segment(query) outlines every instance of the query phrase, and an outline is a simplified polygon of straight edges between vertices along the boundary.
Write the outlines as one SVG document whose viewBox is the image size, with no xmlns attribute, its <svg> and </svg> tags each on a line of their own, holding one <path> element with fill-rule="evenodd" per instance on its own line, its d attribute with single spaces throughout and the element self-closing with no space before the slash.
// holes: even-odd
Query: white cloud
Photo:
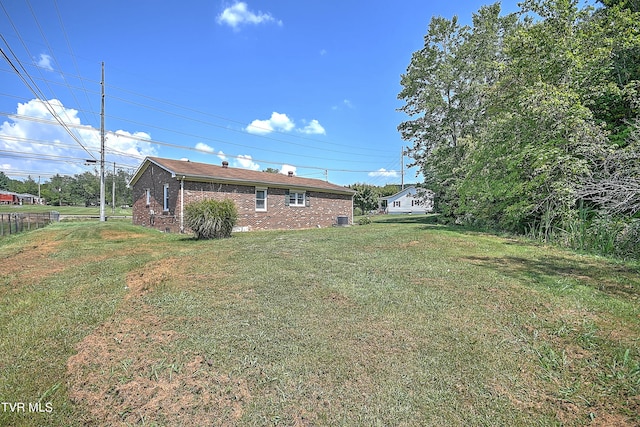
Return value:
<svg viewBox="0 0 640 427">
<path fill-rule="evenodd" d="M 52 174 L 76 174 L 86 172 L 87 168 L 84 164 L 84 159 L 99 158 L 100 142 L 100 131 L 94 127 L 82 124 L 77 110 L 65 107 L 59 100 L 53 99 L 46 102 L 36 99 L 23 103 L 18 103 L 15 115 L 10 115 L 9 119 L 0 125 L 0 150 L 13 154 L 10 163 L 12 171 L 26 171 L 34 175 L 41 173 L 46 176 Z M 150 134 L 143 132 L 130 132 L 120 130 L 107 133 L 105 145 L 106 161 L 135 166 L 133 159 L 140 159 L 147 155 L 156 155 L 156 151 L 150 142 Z M 53 111 L 69 128 L 87 150 L 83 149 L 55 119 L 49 110 Z"/>
<path fill-rule="evenodd" d="M 372 172 L 369 172 L 368 176 L 372 177 L 396 177 L 398 176 L 398 172 L 394 170 L 389 171 L 383 168 L 381 168 L 376 171 Z"/>
<path fill-rule="evenodd" d="M 245 169 L 258 170 L 260 169 L 260 165 L 254 162 L 253 161 L 251 156 L 249 155 L 238 155 L 236 159 L 235 158 L 236 167 L 244 168 Z"/>
<path fill-rule="evenodd" d="M 226 155 L 223 151 L 219 151 L 217 155 L 217 157 L 223 161 L 228 161 L 228 159 Z"/>
<path fill-rule="evenodd" d="M 285 175 L 289 175 L 288 174 L 290 171 L 294 173 L 294 175 L 295 175 L 297 168 L 294 166 L 286 164 L 283 164 L 281 168 L 280 169 L 280 173 Z"/>
<path fill-rule="evenodd" d="M 256 12 L 249 10 L 247 3 L 243 2 L 237 2 L 232 5 L 224 9 L 217 17 L 217 22 L 221 25 L 225 24 L 231 26 L 234 30 L 238 30 L 241 25 L 247 24 L 251 24 L 255 25 L 263 23 L 275 23 L 281 26 L 283 21 L 277 20 L 269 13 L 264 13 L 260 11 Z"/>
<path fill-rule="evenodd" d="M 326 134 L 324 127 L 320 125 L 319 121 L 314 119 L 307 125 L 303 128 L 299 130 L 301 133 L 308 134 Z"/>
<path fill-rule="evenodd" d="M 349 109 L 353 109 L 355 108 L 352 102 L 348 99 L 344 99 L 339 105 L 335 105 L 330 108 L 335 111 L 340 110 L 344 107 L 348 108 Z"/>
<path fill-rule="evenodd" d="M 39 60 L 36 62 L 37 66 L 45 69 L 49 71 L 53 71 L 53 68 L 51 64 L 51 56 L 46 54 L 40 54 Z"/>
<path fill-rule="evenodd" d="M 252 121 L 245 129 L 249 133 L 257 135 L 266 135 L 276 131 L 281 132 L 288 132 L 295 129 L 295 123 L 285 114 L 273 112 L 270 118 L 266 120 L 261 120 L 257 119 Z M 326 134 L 326 130 L 324 128 L 318 121 L 314 119 L 305 126 L 301 128 L 296 129 L 298 132 L 311 135 L 312 134 Z"/>
<path fill-rule="evenodd" d="M 105 145 L 105 150 L 114 152 L 125 153 L 133 157 L 141 158 L 147 155 L 152 155 L 155 153 L 155 149 L 150 142 L 151 138 L 150 134 L 143 132 L 136 132 L 132 133 L 122 130 L 117 130 L 116 132 L 108 134 Z"/>
<path fill-rule="evenodd" d="M 212 154 L 216 152 L 215 151 L 214 148 L 204 143 L 200 142 L 198 142 L 195 147 L 196 150 L 201 151 Z"/>
<path fill-rule="evenodd" d="M 265 135 L 275 131 L 291 131 L 295 126 L 294 122 L 285 114 L 273 112 L 270 119 L 264 120 L 254 120 L 245 130 L 250 133 L 260 135 Z"/>
</svg>

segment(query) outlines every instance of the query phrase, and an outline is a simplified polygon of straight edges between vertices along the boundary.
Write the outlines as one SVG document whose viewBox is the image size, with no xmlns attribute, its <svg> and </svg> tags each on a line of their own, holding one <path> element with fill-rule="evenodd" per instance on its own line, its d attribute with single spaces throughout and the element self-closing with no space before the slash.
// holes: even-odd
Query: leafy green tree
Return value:
<svg viewBox="0 0 640 427">
<path fill-rule="evenodd" d="M 599 85 L 592 85 L 586 97 L 588 106 L 592 109 L 596 118 L 603 123 L 610 134 L 610 140 L 620 147 L 625 144 L 632 130 L 632 124 L 640 111 L 640 13 L 636 7 L 624 6 L 627 2 L 605 2 L 609 4 L 618 3 L 597 11 L 594 15 L 594 22 L 599 25 L 600 31 L 597 36 L 599 40 L 593 41 L 604 47 L 609 54 L 610 58 L 607 62 L 607 83 Z"/>
<path fill-rule="evenodd" d="M 434 190 L 436 209 L 446 216 L 453 217 L 458 209 L 458 187 L 464 178 L 466 158 L 475 145 L 477 136 L 482 129 L 487 117 L 488 99 L 505 60 L 502 56 L 501 47 L 505 36 L 511 32 L 517 21 L 515 14 L 500 18 L 500 5 L 496 4 L 482 8 L 473 16 L 474 28 L 460 26 L 456 16 L 450 20 L 439 17 L 432 18 L 423 49 L 414 53 L 407 71 L 401 78 L 403 89 L 397 97 L 406 103 L 399 109 L 413 118 L 400 124 L 399 130 L 403 139 L 413 142 L 412 154 L 416 164 L 421 166 L 427 187 Z"/>
<path fill-rule="evenodd" d="M 36 195 L 38 194 L 38 183 L 29 175 L 28 178 L 21 182 L 19 181 L 16 187 L 16 192 L 21 193 Z"/>
<path fill-rule="evenodd" d="M 364 184 L 355 184 L 350 187 L 356 191 L 354 198 L 354 206 L 360 209 L 363 214 L 378 208 L 378 196 L 374 190 L 372 186 Z"/>
<path fill-rule="evenodd" d="M 100 185 L 99 178 L 90 172 L 85 172 L 81 174 L 75 175 L 74 180 L 71 190 L 71 196 L 74 204 L 80 204 L 86 206 L 95 205 L 99 204 L 100 194 Z M 105 178 L 105 194 L 106 192 L 106 180 Z"/>
<path fill-rule="evenodd" d="M 640 12 L 640 0 L 597 0 L 608 8 L 613 8 L 626 9 L 630 10 L 634 12 Z"/>
<path fill-rule="evenodd" d="M 546 239 L 554 227 L 571 220 L 575 212 L 578 185 L 582 177 L 589 175 L 595 166 L 595 160 L 607 150 L 608 142 L 602 128 L 597 125 L 592 113 L 583 103 L 589 85 L 606 83 L 606 51 L 599 48 L 594 39 L 598 32 L 593 23 L 589 10 L 578 9 L 576 1 L 547 1 L 527 0 L 521 4 L 523 11 L 541 17 L 539 21 L 525 20 L 511 36 L 505 39 L 504 55 L 508 58 L 508 62 L 497 84 L 492 100 L 490 124 L 485 127 L 462 190 L 462 211 L 474 218 L 493 226 L 519 232 L 535 229 Z"/>
<path fill-rule="evenodd" d="M 58 206 L 71 204 L 72 198 L 72 190 L 75 185 L 74 177 L 64 176 L 57 174 L 51 178 L 42 196 L 45 197 L 49 204 Z"/>
<path fill-rule="evenodd" d="M 10 179 L 4 172 L 0 171 L 0 190 L 9 190 L 10 183 Z"/>
<path fill-rule="evenodd" d="M 471 115 L 465 108 L 464 95 L 467 91 L 467 81 L 464 71 L 464 64 L 459 54 L 460 48 L 469 29 L 460 25 L 456 16 L 450 20 L 440 17 L 432 17 L 424 43 L 424 47 L 413 54 L 406 73 L 401 76 L 402 90 L 397 97 L 406 103 L 399 109 L 411 118 L 400 124 L 398 128 L 403 139 L 413 143 L 411 154 L 417 165 L 421 166 L 427 183 L 435 192 L 437 201 L 445 200 L 442 207 L 451 211 L 456 197 L 456 167 L 463 156 L 461 141 L 465 133 L 465 127 L 469 122 Z"/>
</svg>

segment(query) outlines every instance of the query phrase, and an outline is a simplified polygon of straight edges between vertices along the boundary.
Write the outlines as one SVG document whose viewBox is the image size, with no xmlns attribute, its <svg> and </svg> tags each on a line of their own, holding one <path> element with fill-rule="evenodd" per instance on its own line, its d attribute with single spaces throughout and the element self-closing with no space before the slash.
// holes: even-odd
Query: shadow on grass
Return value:
<svg viewBox="0 0 640 427">
<path fill-rule="evenodd" d="M 421 229 L 435 229 L 449 231 L 464 234 L 485 233 L 488 231 L 467 226 L 459 225 L 444 224 L 439 222 L 440 214 L 418 214 L 414 215 L 408 214 L 384 214 L 372 217 L 373 222 L 384 224 L 405 224 L 422 225 Z"/>
<path fill-rule="evenodd" d="M 385 214 L 383 215 L 379 215 L 372 218 L 374 222 L 378 223 L 393 224 L 409 224 L 442 225 L 437 223 L 438 214 L 424 214 L 410 215 L 406 214 L 400 215 Z"/>
<path fill-rule="evenodd" d="M 547 286 L 551 289 L 560 290 L 576 285 L 586 286 L 604 293 L 610 296 L 634 300 L 640 300 L 640 268 L 614 264 L 605 262 L 597 262 L 581 260 L 568 257 L 549 256 L 528 258 L 513 256 L 498 257 L 470 256 L 463 259 L 473 264 L 491 268 L 509 276 L 517 278 L 528 277 L 536 283 Z"/>
</svg>

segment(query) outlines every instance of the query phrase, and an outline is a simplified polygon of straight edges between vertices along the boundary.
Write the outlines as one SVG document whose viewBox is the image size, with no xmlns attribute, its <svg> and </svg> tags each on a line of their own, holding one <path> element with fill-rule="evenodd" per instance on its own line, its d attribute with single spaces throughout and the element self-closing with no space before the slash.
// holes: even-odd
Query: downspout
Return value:
<svg viewBox="0 0 640 427">
<path fill-rule="evenodd" d="M 351 221 L 351 225 L 354 225 L 354 200 L 355 194 L 352 194 L 351 201 L 351 216 L 350 214 Z"/>
<path fill-rule="evenodd" d="M 183 175 L 181 179 L 180 192 L 181 201 L 180 208 L 180 233 L 183 234 L 184 232 L 184 180 L 185 177 Z"/>
</svg>

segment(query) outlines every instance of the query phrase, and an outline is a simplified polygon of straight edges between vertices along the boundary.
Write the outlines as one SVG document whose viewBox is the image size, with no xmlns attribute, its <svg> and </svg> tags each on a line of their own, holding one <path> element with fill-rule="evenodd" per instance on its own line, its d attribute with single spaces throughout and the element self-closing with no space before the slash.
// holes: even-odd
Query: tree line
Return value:
<svg viewBox="0 0 640 427">
<path fill-rule="evenodd" d="M 578 0 L 523 0 L 517 13 L 502 15 L 499 3 L 482 7 L 472 16 L 472 25 L 461 25 L 457 18 L 432 17 L 424 40 L 424 47 L 413 54 L 406 72 L 401 77 L 402 90 L 397 97 L 405 103 L 400 109 L 410 117 L 397 127 L 403 139 L 412 143 L 411 152 L 415 165 L 420 166 L 427 186 L 435 193 L 435 205 L 443 221 L 467 224 L 529 235 L 547 241 L 557 241 L 576 248 L 634 257 L 640 256 L 640 4 L 637 0 L 600 0 L 598 7 L 581 6 Z"/>
<path fill-rule="evenodd" d="M 37 182 L 30 176 L 23 181 L 11 179 L 4 172 L 0 172 L 0 189 L 21 194 L 25 193 L 35 195 L 44 199 L 47 205 L 58 206 L 64 205 L 81 206 L 100 206 L 100 180 L 97 173 L 86 172 L 72 176 L 63 176 L 58 174 L 43 183 Z M 132 205 L 132 190 L 127 186 L 132 174 L 119 168 L 115 174 L 110 171 L 105 171 L 105 200 L 108 205 L 112 204 L 113 185 L 115 179 L 115 206 Z"/>
</svg>

